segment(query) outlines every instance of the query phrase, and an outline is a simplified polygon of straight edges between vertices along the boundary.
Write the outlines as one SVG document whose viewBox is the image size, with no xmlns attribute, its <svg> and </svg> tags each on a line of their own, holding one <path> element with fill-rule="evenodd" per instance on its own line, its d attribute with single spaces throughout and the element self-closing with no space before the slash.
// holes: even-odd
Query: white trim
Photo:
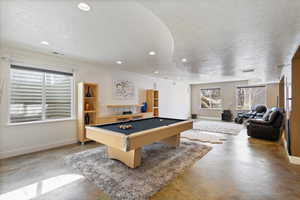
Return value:
<svg viewBox="0 0 300 200">
<path fill-rule="evenodd" d="M 7 126 L 11 126 L 26 125 L 36 124 L 47 123 L 57 122 L 68 121 L 74 121 L 77 119 L 75 118 L 62 118 L 60 119 L 54 119 L 48 120 L 32 121 L 27 122 L 11 123 L 7 123 Z"/>
<path fill-rule="evenodd" d="M 69 139 L 71 140 L 67 140 L 55 143 L 39 145 L 39 146 L 28 148 L 20 148 L 16 150 L 10 151 L 8 151 L 0 152 L 0 159 L 8 158 L 11 157 L 15 156 L 22 155 L 39 151 L 50 149 L 54 148 L 71 144 L 77 143 L 77 139 Z"/>
<path fill-rule="evenodd" d="M 300 165 L 300 157 L 294 156 L 289 156 L 289 159 L 290 163 L 297 165 Z"/>
<path fill-rule="evenodd" d="M 221 121 L 221 118 L 217 117 L 213 117 L 201 116 L 197 115 L 197 119 L 203 119 L 212 120 L 216 120 Z"/>
<path fill-rule="evenodd" d="M 289 156 L 288 152 L 287 141 L 286 142 L 285 138 L 282 138 L 285 151 L 287 155 L 288 156 Z"/>
<path fill-rule="evenodd" d="M 206 110 L 219 111 L 223 111 L 223 108 L 200 108 L 200 110 Z"/>
<path fill-rule="evenodd" d="M 245 81 L 249 81 L 249 79 L 236 79 L 238 80 L 233 80 L 221 81 L 213 82 L 215 81 L 200 82 L 191 82 L 190 85 L 195 86 L 193 85 L 197 85 L 212 84 L 221 84 L 231 82 L 238 82 Z"/>
<path fill-rule="evenodd" d="M 280 80 L 276 81 L 265 82 L 263 83 L 267 85 L 272 84 L 279 84 L 280 82 Z"/>
<path fill-rule="evenodd" d="M 236 88 L 246 88 L 261 87 L 266 87 L 266 84 L 262 83 L 257 83 L 259 84 L 255 84 L 243 85 L 237 85 Z"/>
<path fill-rule="evenodd" d="M 247 112 L 252 111 L 249 109 L 236 109 L 236 111 Z"/>
<path fill-rule="evenodd" d="M 27 67 L 34 68 L 38 70 L 39 69 L 58 71 L 58 72 L 73 73 L 74 71 L 74 69 L 70 68 L 63 67 L 59 67 L 51 65 L 45 64 L 31 64 L 26 61 L 24 62 L 20 62 L 10 61 L 9 63 L 11 68 L 11 65 L 14 65 Z"/>
<path fill-rule="evenodd" d="M 283 139 L 284 148 L 287 155 L 289 159 L 289 161 L 291 164 L 300 165 L 300 157 L 293 156 L 289 155 L 288 151 L 287 150 L 287 143 L 285 139 Z"/>
</svg>

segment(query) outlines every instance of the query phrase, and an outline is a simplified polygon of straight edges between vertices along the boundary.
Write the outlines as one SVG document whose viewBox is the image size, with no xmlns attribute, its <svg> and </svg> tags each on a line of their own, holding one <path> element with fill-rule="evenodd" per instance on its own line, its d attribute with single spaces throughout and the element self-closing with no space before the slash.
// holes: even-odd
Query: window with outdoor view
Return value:
<svg viewBox="0 0 300 200">
<path fill-rule="evenodd" d="M 237 109 L 240 110 L 251 110 L 252 107 L 258 104 L 266 104 L 266 90 L 265 86 L 247 86 L 243 87 L 237 87 Z"/>
</svg>

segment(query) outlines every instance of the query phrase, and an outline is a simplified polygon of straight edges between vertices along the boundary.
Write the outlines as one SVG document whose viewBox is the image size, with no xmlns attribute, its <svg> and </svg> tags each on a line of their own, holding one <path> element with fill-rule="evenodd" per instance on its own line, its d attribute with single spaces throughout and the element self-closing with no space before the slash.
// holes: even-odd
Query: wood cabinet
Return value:
<svg viewBox="0 0 300 200">
<path fill-rule="evenodd" d="M 159 92 L 158 90 L 148 89 L 146 92 L 147 111 L 148 112 L 153 112 L 154 117 L 158 117 L 159 115 Z"/>
<path fill-rule="evenodd" d="M 290 111 L 291 121 L 291 150 L 292 156 L 295 156 L 300 157 L 300 122 L 299 124 L 300 118 L 300 78 L 299 80 L 300 74 L 300 48 L 299 46 L 298 50 L 294 56 L 292 62 L 292 110 Z"/>
<path fill-rule="evenodd" d="M 88 125 L 96 124 L 97 123 L 98 103 L 98 85 L 93 83 L 86 83 L 82 82 L 78 84 L 78 109 L 77 113 L 78 133 L 78 140 L 82 143 L 89 141 L 86 137 L 85 126 Z"/>
</svg>

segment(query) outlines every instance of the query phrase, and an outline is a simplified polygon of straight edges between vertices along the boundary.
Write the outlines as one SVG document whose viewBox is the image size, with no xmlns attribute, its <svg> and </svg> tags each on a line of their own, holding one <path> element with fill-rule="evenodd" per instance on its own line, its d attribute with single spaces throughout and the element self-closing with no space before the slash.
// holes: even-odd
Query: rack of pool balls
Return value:
<svg viewBox="0 0 300 200">
<path fill-rule="evenodd" d="M 124 125 L 120 125 L 119 128 L 123 130 L 125 130 L 129 129 L 133 127 L 131 124 L 122 124 Z"/>
</svg>

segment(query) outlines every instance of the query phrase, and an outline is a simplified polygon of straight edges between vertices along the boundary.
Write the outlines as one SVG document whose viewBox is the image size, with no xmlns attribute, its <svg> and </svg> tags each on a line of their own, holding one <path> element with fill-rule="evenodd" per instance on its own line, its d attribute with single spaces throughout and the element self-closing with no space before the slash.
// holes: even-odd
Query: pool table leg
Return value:
<svg viewBox="0 0 300 200">
<path fill-rule="evenodd" d="M 180 133 L 179 133 L 175 135 L 174 135 L 163 140 L 161 140 L 161 142 L 169 145 L 173 147 L 178 147 L 180 143 Z"/>
<path fill-rule="evenodd" d="M 140 166 L 141 162 L 141 148 L 135 149 L 127 152 L 123 151 L 120 150 L 112 147 L 107 146 L 107 150 L 109 158 L 114 159 L 115 159 L 119 160 L 125 164 L 129 167 L 131 168 L 135 168 L 139 166 Z"/>
</svg>

